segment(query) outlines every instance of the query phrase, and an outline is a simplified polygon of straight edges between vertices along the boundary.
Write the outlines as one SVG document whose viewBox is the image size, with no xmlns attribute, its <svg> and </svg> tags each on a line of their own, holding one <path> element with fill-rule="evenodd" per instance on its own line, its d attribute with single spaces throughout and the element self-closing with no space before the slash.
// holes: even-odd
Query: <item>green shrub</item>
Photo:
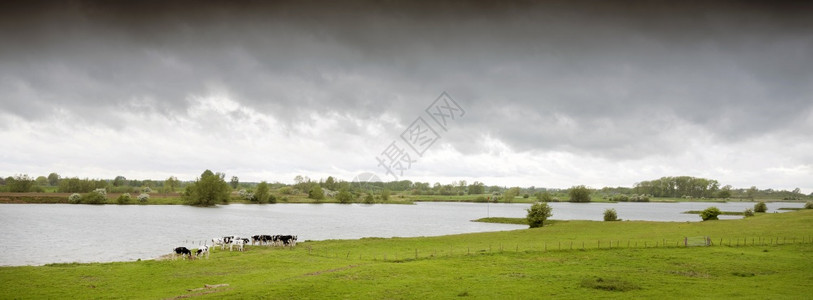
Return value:
<svg viewBox="0 0 813 300">
<path fill-rule="evenodd" d="M 590 202 L 590 191 L 586 186 L 582 185 L 578 186 L 575 186 L 570 189 L 569 192 L 570 199 L 568 200 L 571 202 Z"/>
<path fill-rule="evenodd" d="M 611 201 L 620 202 L 627 202 L 629 201 L 629 197 L 627 195 L 619 194 L 620 195 L 616 195 L 610 198 Z"/>
<path fill-rule="evenodd" d="M 479 196 L 474 199 L 475 202 L 487 202 L 487 198 L 483 196 Z"/>
<path fill-rule="evenodd" d="M 127 204 L 129 203 L 131 199 L 131 195 L 129 193 L 125 193 L 121 195 L 116 199 L 116 200 L 118 204 Z"/>
<path fill-rule="evenodd" d="M 69 203 L 76 204 L 82 203 L 81 202 L 82 195 L 81 197 L 81 195 L 77 193 L 72 193 L 68 198 Z"/>
<path fill-rule="evenodd" d="M 364 203 L 367 204 L 373 204 L 375 202 L 372 194 L 367 194 L 364 199 Z"/>
<path fill-rule="evenodd" d="M 767 211 L 767 205 L 765 204 L 766 203 L 761 201 L 757 203 L 756 203 L 754 207 L 754 212 L 763 213 Z"/>
<path fill-rule="evenodd" d="M 103 204 L 107 202 L 106 196 L 101 193 L 101 192 L 97 190 L 86 194 L 82 197 L 82 203 L 89 204 Z"/>
<path fill-rule="evenodd" d="M 804 207 L 806 209 L 813 209 L 813 201 L 807 201 Z"/>
<path fill-rule="evenodd" d="M 353 200 L 353 196 L 346 188 L 342 188 L 336 196 L 336 199 L 341 203 L 349 203 Z"/>
<path fill-rule="evenodd" d="M 531 228 L 542 227 L 544 222 L 552 215 L 552 209 L 547 203 L 541 202 L 537 202 L 532 205 L 528 210 L 527 208 L 527 214 L 526 218 L 528 223 Z"/>
<path fill-rule="evenodd" d="M 527 193 L 526 192 L 523 196 L 523 198 L 527 199 L 528 198 L 531 196 Z"/>
<path fill-rule="evenodd" d="M 550 193 L 546 192 L 541 192 L 543 193 L 537 193 L 536 196 L 537 200 L 541 201 L 542 202 L 550 202 L 554 199 L 553 198 Z"/>
<path fill-rule="evenodd" d="M 313 187 L 309 190 L 308 194 L 308 198 L 310 198 L 318 201 L 324 199 L 324 193 L 322 189 L 319 185 L 313 185 Z"/>
<path fill-rule="evenodd" d="M 754 212 L 751 208 L 747 208 L 747 210 L 746 208 L 743 214 L 745 217 L 749 217 L 754 216 Z"/>
<path fill-rule="evenodd" d="M 618 221 L 617 214 L 616 210 L 611 208 L 612 209 L 606 209 L 604 212 L 604 221 Z"/>
<path fill-rule="evenodd" d="M 186 187 L 184 194 L 184 198 L 190 205 L 203 206 L 211 206 L 220 203 L 227 203 L 230 199 L 231 187 L 224 180 L 225 174 L 221 173 L 214 173 L 210 170 L 205 170 L 197 180 Z M 141 195 L 149 195 L 144 193 Z M 139 200 L 141 200 L 141 196 L 139 196 Z"/>
<path fill-rule="evenodd" d="M 714 220 L 718 220 L 718 215 L 722 214 L 721 213 L 721 212 L 718 208 L 714 207 L 709 207 L 701 212 L 700 215 L 703 221 Z"/>
<path fill-rule="evenodd" d="M 381 199 L 384 201 L 388 201 L 391 193 L 390 190 L 386 189 L 384 189 L 381 193 Z"/>
</svg>

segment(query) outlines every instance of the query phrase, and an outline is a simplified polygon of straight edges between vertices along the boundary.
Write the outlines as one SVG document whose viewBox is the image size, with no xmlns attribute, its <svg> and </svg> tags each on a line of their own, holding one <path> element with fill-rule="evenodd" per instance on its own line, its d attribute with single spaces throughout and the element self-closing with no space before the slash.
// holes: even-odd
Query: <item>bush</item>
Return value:
<svg viewBox="0 0 813 300">
<path fill-rule="evenodd" d="M 68 198 L 69 203 L 76 204 L 80 203 L 82 198 L 80 194 L 76 193 L 72 193 Z"/>
<path fill-rule="evenodd" d="M 747 210 L 746 208 L 743 214 L 745 217 L 749 217 L 754 216 L 754 212 L 751 208 L 747 208 Z"/>
<path fill-rule="evenodd" d="M 473 200 L 476 202 L 487 202 L 487 198 L 483 196 L 478 196 Z"/>
<path fill-rule="evenodd" d="M 293 192 L 292 188 L 285 186 L 286 187 L 282 187 L 278 190 L 279 192 L 280 193 L 284 195 L 290 195 L 294 194 L 294 190 Z"/>
<path fill-rule="evenodd" d="M 353 196 L 346 188 L 342 188 L 337 195 L 336 198 L 340 203 L 349 203 L 353 200 Z"/>
<path fill-rule="evenodd" d="M 604 221 L 618 221 L 617 213 L 615 209 L 606 209 L 604 212 Z"/>
<path fill-rule="evenodd" d="M 121 195 L 116 199 L 116 200 L 118 204 L 125 204 L 129 203 L 131 199 L 131 195 L 129 193 L 125 193 Z"/>
<path fill-rule="evenodd" d="M 189 205 L 204 206 L 211 206 L 220 203 L 228 203 L 231 191 L 231 187 L 224 180 L 225 174 L 221 173 L 214 173 L 209 170 L 205 170 L 198 179 L 187 187 L 184 192 L 184 197 Z"/>
<path fill-rule="evenodd" d="M 94 192 L 106 197 L 107 196 L 107 192 L 105 188 L 98 188 L 93 191 Z"/>
<path fill-rule="evenodd" d="M 264 203 L 269 202 L 270 198 L 269 189 L 268 185 L 266 181 L 262 181 L 257 185 L 256 190 L 254 194 L 254 199 L 260 203 Z"/>
<path fill-rule="evenodd" d="M 149 199 L 150 198 L 149 194 L 145 193 L 141 193 L 137 198 L 140 203 L 146 203 Z"/>
<path fill-rule="evenodd" d="M 85 194 L 82 198 L 82 202 L 88 204 L 103 204 L 107 202 L 107 198 L 106 198 L 105 194 L 102 193 L 102 191 L 96 190 L 95 191 Z"/>
<path fill-rule="evenodd" d="M 629 201 L 629 197 L 627 195 L 619 194 L 620 195 L 616 195 L 610 198 L 611 201 L 618 202 L 627 202 Z"/>
<path fill-rule="evenodd" d="M 575 186 L 570 189 L 569 192 L 570 199 L 568 200 L 571 202 L 580 202 L 578 203 L 590 202 L 590 191 L 586 186 L 582 185 L 578 186 Z"/>
<path fill-rule="evenodd" d="M 381 193 L 381 199 L 384 201 L 388 201 L 391 193 L 390 190 L 386 189 L 384 189 Z"/>
<path fill-rule="evenodd" d="M 806 209 L 813 209 L 813 201 L 807 201 L 804 207 Z"/>
<path fill-rule="evenodd" d="M 703 221 L 714 220 L 718 220 L 718 215 L 722 214 L 721 213 L 721 212 L 718 208 L 714 207 L 709 207 L 701 212 L 700 215 Z"/>
<path fill-rule="evenodd" d="M 767 211 L 767 205 L 765 204 L 766 203 L 761 201 L 757 203 L 756 203 L 754 207 L 754 212 L 763 213 Z"/>
<path fill-rule="evenodd" d="M 374 198 L 372 194 L 367 194 L 364 199 L 364 203 L 369 204 L 373 204 L 374 202 Z"/>
<path fill-rule="evenodd" d="M 542 202 L 550 202 L 554 199 L 553 198 L 550 193 L 546 192 L 541 192 L 543 193 L 537 193 L 536 196 L 537 200 L 541 201 Z"/>
<path fill-rule="evenodd" d="M 547 203 L 541 202 L 537 202 L 527 209 L 527 214 L 526 218 L 528 223 L 531 228 L 542 227 L 544 222 L 552 215 L 552 209 Z"/>
<path fill-rule="evenodd" d="M 527 199 L 528 198 L 531 196 L 527 193 L 526 192 L 523 196 L 523 198 Z"/>
<path fill-rule="evenodd" d="M 256 201 L 254 193 L 245 189 L 242 189 L 238 191 L 238 194 L 242 200 L 252 201 Z"/>
<path fill-rule="evenodd" d="M 324 193 L 322 189 L 319 185 L 313 185 L 313 187 L 309 190 L 308 194 L 308 198 L 310 198 L 318 201 L 324 199 Z"/>
</svg>

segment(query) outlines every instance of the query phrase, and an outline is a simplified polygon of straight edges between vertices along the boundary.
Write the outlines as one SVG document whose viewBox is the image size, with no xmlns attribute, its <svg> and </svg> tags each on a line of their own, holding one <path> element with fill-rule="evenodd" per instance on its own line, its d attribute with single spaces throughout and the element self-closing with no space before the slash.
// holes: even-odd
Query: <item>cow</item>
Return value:
<svg viewBox="0 0 813 300">
<path fill-rule="evenodd" d="M 219 245 L 224 246 L 225 244 L 223 238 L 213 238 L 212 237 L 213 247 Z"/>
<path fill-rule="evenodd" d="M 261 235 L 253 235 L 251 239 L 251 244 L 254 245 L 256 243 L 260 243 L 258 244 L 262 245 Z"/>
<path fill-rule="evenodd" d="M 244 251 L 244 246 L 247 242 L 248 239 L 234 239 L 230 245 L 230 251 L 232 251 L 233 247 L 233 246 L 237 246 L 237 250 L 240 251 Z"/>
<path fill-rule="evenodd" d="M 187 256 L 191 256 L 191 251 L 185 247 L 178 247 L 174 249 L 175 254 L 173 256 L 174 259 L 177 258 L 176 255 L 180 254 L 182 257 L 183 258 Z"/>
<path fill-rule="evenodd" d="M 273 242 L 273 236 L 269 235 L 261 235 L 260 238 L 261 244 L 269 245 L 269 244 Z"/>
<path fill-rule="evenodd" d="M 204 246 L 199 247 L 197 251 L 196 252 L 196 257 L 203 255 L 205 255 L 207 259 L 209 256 L 209 247 L 206 245 L 202 245 Z"/>
<path fill-rule="evenodd" d="M 287 235 L 281 235 L 283 236 L 279 236 L 279 240 L 282 244 L 282 246 L 295 246 L 297 238 L 297 236 Z"/>
<path fill-rule="evenodd" d="M 231 245 L 233 241 L 235 238 L 235 236 L 224 236 L 222 239 L 223 243 L 221 245 L 221 250 L 223 250 L 225 249 L 225 245 L 227 244 Z"/>
</svg>

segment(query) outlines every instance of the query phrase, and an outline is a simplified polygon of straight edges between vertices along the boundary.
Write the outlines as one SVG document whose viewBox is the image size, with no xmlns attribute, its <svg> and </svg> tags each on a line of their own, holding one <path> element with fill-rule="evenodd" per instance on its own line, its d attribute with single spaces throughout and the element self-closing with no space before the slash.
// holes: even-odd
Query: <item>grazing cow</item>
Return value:
<svg viewBox="0 0 813 300">
<path fill-rule="evenodd" d="M 174 260 L 175 259 L 177 254 L 180 254 L 182 257 L 183 258 L 187 256 L 191 256 L 191 251 L 185 247 L 178 247 L 174 249 L 175 255 L 173 255 Z"/>
<path fill-rule="evenodd" d="M 206 245 L 202 245 L 204 246 L 199 247 L 196 253 L 196 257 L 203 255 L 205 255 L 207 259 L 209 256 L 209 247 Z"/>
<path fill-rule="evenodd" d="M 240 251 L 244 251 L 244 246 L 247 242 L 248 239 L 234 239 L 230 245 L 230 251 L 232 251 L 233 247 L 233 246 L 237 246 L 237 250 Z"/>
<path fill-rule="evenodd" d="M 261 236 L 259 235 L 253 235 L 251 239 L 251 244 L 254 245 L 255 243 L 259 243 L 261 246 L 262 244 Z"/>
<path fill-rule="evenodd" d="M 261 235 L 260 238 L 261 244 L 269 245 L 272 241 L 273 243 L 273 236 L 269 235 Z"/>
<path fill-rule="evenodd" d="M 296 240 L 296 236 L 288 235 L 281 235 L 283 236 L 279 236 L 279 240 L 281 241 L 283 246 L 295 246 Z"/>
<path fill-rule="evenodd" d="M 212 238 L 213 246 L 214 247 L 218 245 L 224 246 L 223 245 L 225 244 L 223 239 L 221 238 Z"/>
</svg>

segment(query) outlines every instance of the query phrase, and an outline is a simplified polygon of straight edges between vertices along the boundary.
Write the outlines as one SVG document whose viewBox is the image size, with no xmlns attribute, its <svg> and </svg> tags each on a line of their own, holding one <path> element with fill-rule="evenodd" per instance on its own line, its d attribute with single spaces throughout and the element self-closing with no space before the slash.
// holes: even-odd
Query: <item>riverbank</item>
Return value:
<svg viewBox="0 0 813 300">
<path fill-rule="evenodd" d="M 690 223 L 629 221 L 625 222 L 569 221 L 556 222 L 543 228 L 419 238 L 372 238 L 299 243 L 296 248 L 249 247 L 245 252 L 214 251 L 209 259 L 80 264 L 56 264 L 37 267 L 0 267 L 0 298 L 181 298 L 197 296 L 224 298 L 449 298 L 456 297 L 487 298 L 598 298 L 602 297 L 647 298 L 663 297 L 672 298 L 801 298 L 810 291 L 809 269 L 813 268 L 813 209 L 779 214 L 766 214 L 744 219 Z M 708 247 L 686 247 L 681 245 L 685 237 L 709 237 L 713 245 Z"/>
<path fill-rule="evenodd" d="M 486 195 L 462 195 L 458 196 L 430 195 L 414 195 L 394 194 L 387 200 L 376 199 L 374 204 L 413 204 L 417 202 L 457 202 L 486 203 Z M 68 204 L 68 198 L 72 193 L 12 193 L 2 192 L 0 196 L 0 203 L 19 203 L 42 204 L 51 204 L 55 203 Z M 651 198 L 649 202 L 662 203 L 695 202 L 725 203 L 734 202 L 792 202 L 805 203 L 805 200 L 755 199 L 707 199 L 693 198 L 689 199 L 683 198 Z M 124 205 L 187 205 L 180 193 L 152 193 L 146 202 L 140 202 L 134 198 L 138 195 L 133 194 L 130 202 Z M 337 200 L 329 197 L 319 201 L 309 198 L 305 195 L 275 195 L 277 203 L 305 203 L 309 204 L 328 203 L 341 203 Z M 530 204 L 538 201 L 534 198 L 517 197 L 509 202 L 502 201 L 489 203 L 521 203 Z M 256 202 L 241 199 L 235 192 L 230 199 L 230 203 L 247 204 L 256 204 Z M 634 202 L 616 202 L 594 196 L 590 203 L 636 203 Z M 121 193 L 108 193 L 106 204 L 117 204 L 116 199 Z M 567 202 L 566 200 L 552 202 Z M 361 203 L 361 201 L 356 201 L 352 203 Z"/>
</svg>

